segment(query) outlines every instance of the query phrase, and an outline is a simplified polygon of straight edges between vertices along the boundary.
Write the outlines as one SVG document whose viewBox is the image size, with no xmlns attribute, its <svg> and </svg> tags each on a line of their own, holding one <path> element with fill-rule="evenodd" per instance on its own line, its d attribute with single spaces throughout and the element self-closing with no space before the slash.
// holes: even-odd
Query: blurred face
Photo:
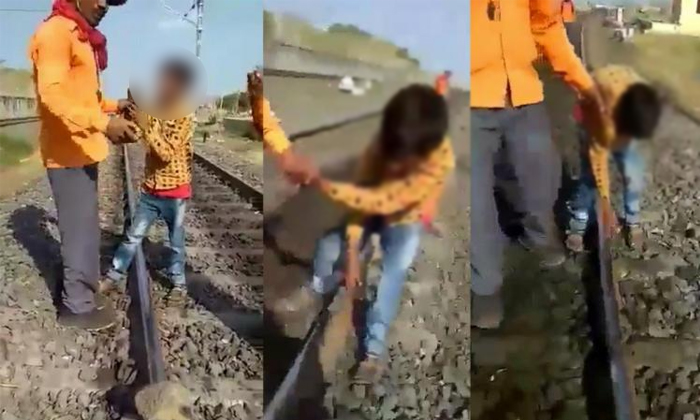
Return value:
<svg viewBox="0 0 700 420">
<path fill-rule="evenodd" d="M 107 13 L 108 9 L 107 0 L 75 0 L 76 8 L 92 27 L 97 27 Z"/>
<path fill-rule="evenodd" d="M 167 72 L 163 72 L 159 80 L 158 93 L 158 101 L 161 106 L 166 106 L 174 105 L 179 102 L 185 93 L 185 89 L 180 79 L 174 74 Z"/>
</svg>

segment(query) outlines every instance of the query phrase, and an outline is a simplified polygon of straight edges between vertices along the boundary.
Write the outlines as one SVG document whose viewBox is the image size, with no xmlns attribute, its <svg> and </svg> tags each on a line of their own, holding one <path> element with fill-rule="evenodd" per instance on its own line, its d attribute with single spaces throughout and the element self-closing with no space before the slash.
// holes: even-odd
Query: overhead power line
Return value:
<svg viewBox="0 0 700 420">
<path fill-rule="evenodd" d="M 6 12 L 27 13 L 46 13 L 50 10 L 32 9 L 11 8 L 0 8 L 0 12 Z"/>
</svg>

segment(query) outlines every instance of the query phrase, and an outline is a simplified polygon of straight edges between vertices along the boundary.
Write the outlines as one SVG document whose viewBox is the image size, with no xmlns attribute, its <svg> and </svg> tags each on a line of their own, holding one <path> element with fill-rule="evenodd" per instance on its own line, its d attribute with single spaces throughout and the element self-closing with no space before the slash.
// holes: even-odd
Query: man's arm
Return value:
<svg viewBox="0 0 700 420">
<path fill-rule="evenodd" d="M 568 39 L 561 15 L 561 8 L 557 2 L 550 0 L 530 0 L 530 8 L 531 28 L 535 41 L 542 49 L 553 70 L 578 92 L 585 92 L 593 88 L 594 82 L 584 66 L 580 58 L 576 56 L 574 49 Z"/>
<path fill-rule="evenodd" d="M 272 114 L 269 102 L 267 99 L 260 97 L 255 99 L 252 105 L 253 117 L 255 127 L 263 140 L 263 147 L 278 155 L 282 154 L 290 148 L 291 144 L 285 134 L 277 118 Z"/>
<path fill-rule="evenodd" d="M 192 133 L 193 125 L 193 118 L 190 116 L 184 117 L 182 123 L 177 131 L 167 134 L 163 133 L 162 127 L 163 121 L 148 115 L 148 125 L 144 131 L 144 140 L 151 150 L 164 162 L 170 162 L 178 149 L 189 141 Z"/>
<path fill-rule="evenodd" d="M 46 24 L 39 29 L 35 36 L 32 57 L 37 74 L 37 89 L 40 100 L 49 112 L 61 119 L 72 133 L 89 132 L 105 132 L 110 119 L 100 108 L 94 108 L 86 107 L 71 100 L 70 92 L 66 92 L 64 86 L 69 77 L 71 54 L 71 42 L 68 34 L 61 33 L 56 27 Z"/>
</svg>

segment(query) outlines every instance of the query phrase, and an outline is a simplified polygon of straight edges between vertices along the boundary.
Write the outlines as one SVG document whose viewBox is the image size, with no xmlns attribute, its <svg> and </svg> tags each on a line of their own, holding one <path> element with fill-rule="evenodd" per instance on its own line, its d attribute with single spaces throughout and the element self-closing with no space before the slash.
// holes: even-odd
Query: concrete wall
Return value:
<svg viewBox="0 0 700 420">
<path fill-rule="evenodd" d="M 648 32 L 660 34 L 689 35 L 687 36 L 700 36 L 700 27 L 688 26 L 668 23 L 652 22 L 652 28 Z"/>
<path fill-rule="evenodd" d="M 5 96 L 0 96 L 0 118 L 13 118 L 33 116 L 36 115 L 36 99 L 31 97 Z"/>
</svg>

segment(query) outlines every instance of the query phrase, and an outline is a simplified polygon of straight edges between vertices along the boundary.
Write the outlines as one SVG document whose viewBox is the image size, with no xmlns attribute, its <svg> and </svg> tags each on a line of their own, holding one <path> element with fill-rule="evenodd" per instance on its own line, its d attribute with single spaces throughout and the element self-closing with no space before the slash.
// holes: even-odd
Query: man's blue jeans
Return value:
<svg viewBox="0 0 700 420">
<path fill-rule="evenodd" d="M 644 186 L 644 175 L 645 167 L 644 160 L 639 152 L 637 141 L 633 139 L 625 148 L 614 151 L 611 155 L 611 159 L 618 167 L 623 177 L 623 189 L 624 219 L 626 225 L 634 225 L 640 223 L 640 201 Z M 588 135 L 583 128 L 579 128 L 579 135 L 581 142 L 581 174 L 568 205 L 570 219 L 569 224 L 569 233 L 584 234 L 588 225 L 590 215 L 594 214 L 595 204 L 595 197 L 597 189 L 588 154 Z"/>
<path fill-rule="evenodd" d="M 420 223 L 392 225 L 387 225 L 375 219 L 365 225 L 365 231 L 360 245 L 365 255 L 370 236 L 374 233 L 379 234 L 382 251 L 382 272 L 376 298 L 369 308 L 367 315 L 365 336 L 363 342 L 364 348 L 368 354 L 379 356 L 385 352 L 386 345 L 385 340 L 391 324 L 396 316 L 400 305 L 404 283 L 409 269 L 418 251 L 423 227 Z M 346 247 L 345 225 L 331 231 L 318 241 L 314 258 L 312 287 L 314 291 L 324 294 L 337 288 L 341 280 L 340 271 L 343 264 Z"/>
<path fill-rule="evenodd" d="M 157 218 L 161 218 L 166 222 L 169 233 L 169 245 L 170 253 L 167 272 L 170 280 L 174 286 L 185 286 L 185 236 L 184 223 L 186 207 L 186 199 L 162 198 L 143 192 L 140 196 L 134 218 L 126 234 L 125 240 L 121 243 L 114 256 L 112 266 L 106 276 L 117 282 L 123 279 L 131 263 L 137 248 L 148 234 L 150 228 Z"/>
</svg>

